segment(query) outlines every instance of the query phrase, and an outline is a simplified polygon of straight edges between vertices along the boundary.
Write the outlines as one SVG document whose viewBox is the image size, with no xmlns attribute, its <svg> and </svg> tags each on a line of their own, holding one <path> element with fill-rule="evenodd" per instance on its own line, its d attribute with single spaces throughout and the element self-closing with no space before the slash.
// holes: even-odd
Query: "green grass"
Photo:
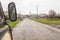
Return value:
<svg viewBox="0 0 60 40">
<path fill-rule="evenodd" d="M 44 18 L 37 18 L 39 19 L 35 18 L 33 18 L 31 19 L 41 23 L 48 24 L 60 24 L 60 19 L 54 19 L 54 18 L 46 20 L 48 19 Z"/>
<path fill-rule="evenodd" d="M 9 20 L 6 21 L 8 25 L 12 28 L 16 27 L 14 26 L 21 20 L 17 20 L 13 22 L 12 22 Z"/>
</svg>

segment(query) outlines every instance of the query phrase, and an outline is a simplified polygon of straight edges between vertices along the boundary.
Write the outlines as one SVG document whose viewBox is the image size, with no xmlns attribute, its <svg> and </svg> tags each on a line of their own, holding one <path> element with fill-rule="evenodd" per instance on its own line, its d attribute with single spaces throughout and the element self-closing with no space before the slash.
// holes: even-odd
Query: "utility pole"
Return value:
<svg viewBox="0 0 60 40">
<path fill-rule="evenodd" d="M 31 9 L 29 12 L 31 18 Z"/>
<path fill-rule="evenodd" d="M 30 17 L 31 15 L 31 9 L 30 11 Z"/>
<path fill-rule="evenodd" d="M 37 19 L 38 17 L 38 4 L 37 6 Z"/>
</svg>

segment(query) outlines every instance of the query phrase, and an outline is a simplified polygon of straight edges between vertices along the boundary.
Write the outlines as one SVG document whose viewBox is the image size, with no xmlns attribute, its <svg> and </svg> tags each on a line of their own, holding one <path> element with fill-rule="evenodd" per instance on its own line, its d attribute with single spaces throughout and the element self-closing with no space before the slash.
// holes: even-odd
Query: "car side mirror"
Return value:
<svg viewBox="0 0 60 40">
<path fill-rule="evenodd" d="M 10 2 L 12 3 L 9 3 L 8 8 L 9 17 L 11 21 L 16 21 L 17 20 L 17 16 L 16 7 L 14 2 Z"/>
</svg>

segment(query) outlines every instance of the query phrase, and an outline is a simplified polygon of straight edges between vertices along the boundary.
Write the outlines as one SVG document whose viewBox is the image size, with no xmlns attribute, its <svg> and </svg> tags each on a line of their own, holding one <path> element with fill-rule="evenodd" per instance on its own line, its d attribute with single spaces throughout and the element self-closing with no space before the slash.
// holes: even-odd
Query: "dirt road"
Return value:
<svg viewBox="0 0 60 40">
<path fill-rule="evenodd" d="M 29 19 L 24 19 L 22 22 L 17 24 L 15 28 L 14 28 L 12 32 L 13 36 L 13 40 L 60 40 L 60 30 L 52 27 L 51 26 L 40 23 L 33 21 Z"/>
</svg>

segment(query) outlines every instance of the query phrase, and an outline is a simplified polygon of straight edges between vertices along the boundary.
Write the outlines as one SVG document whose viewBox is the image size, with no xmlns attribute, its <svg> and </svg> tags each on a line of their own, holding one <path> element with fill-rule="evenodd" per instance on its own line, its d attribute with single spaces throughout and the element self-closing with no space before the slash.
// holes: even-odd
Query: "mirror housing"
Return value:
<svg viewBox="0 0 60 40">
<path fill-rule="evenodd" d="M 17 16 L 16 7 L 14 2 L 10 2 L 12 3 L 9 3 L 8 8 L 9 17 L 11 21 L 16 21 L 17 20 Z"/>
</svg>

